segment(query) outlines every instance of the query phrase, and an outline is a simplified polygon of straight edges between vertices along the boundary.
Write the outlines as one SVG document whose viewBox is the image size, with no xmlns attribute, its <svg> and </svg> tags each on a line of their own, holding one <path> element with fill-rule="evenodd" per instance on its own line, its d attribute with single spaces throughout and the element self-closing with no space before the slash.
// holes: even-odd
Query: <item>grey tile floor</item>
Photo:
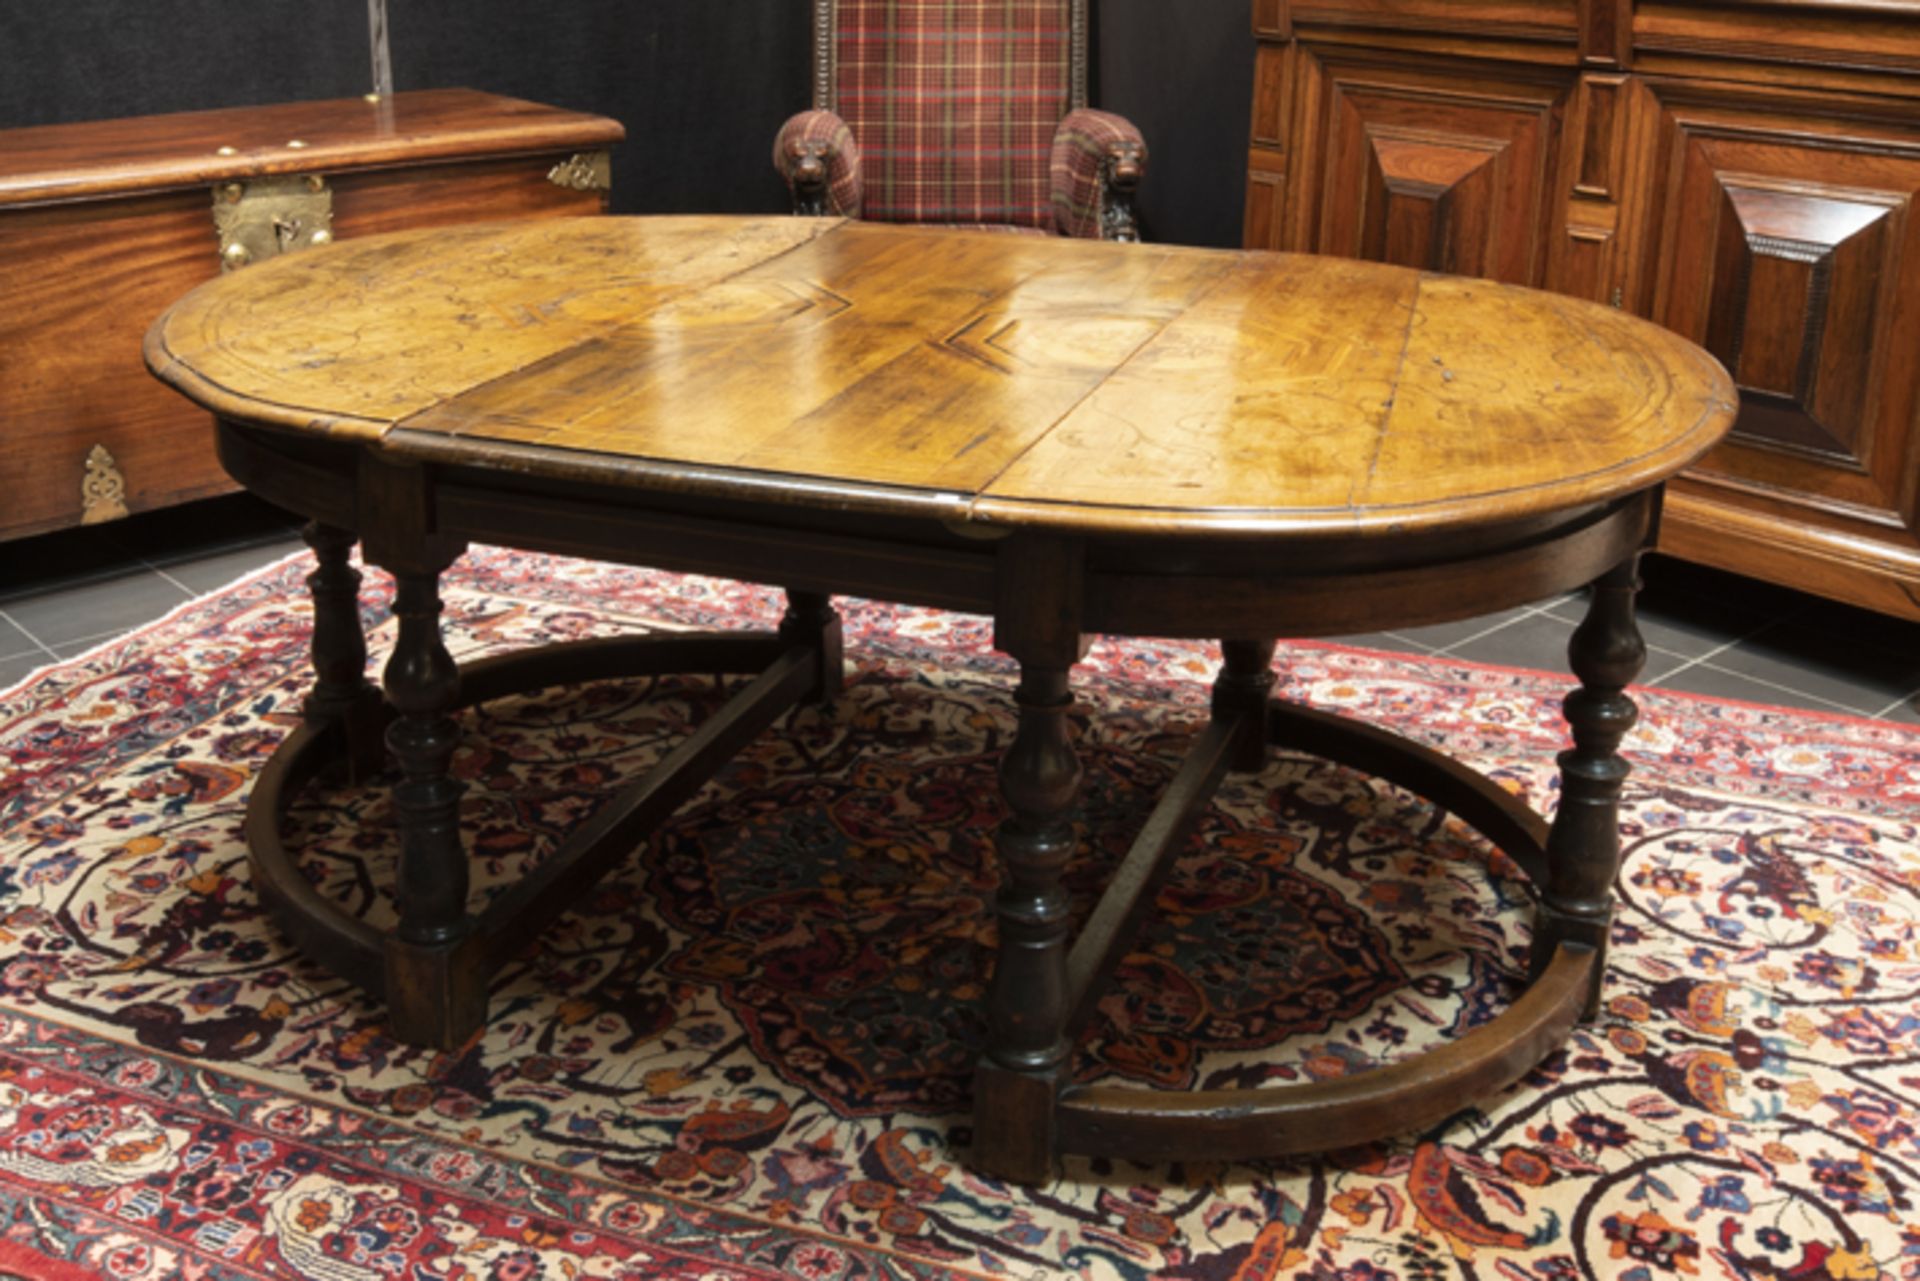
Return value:
<svg viewBox="0 0 1920 1281">
<path fill-rule="evenodd" d="M 117 522 L 0 544 L 0 688 L 9 686 L 39 666 L 76 655 L 158 618 L 177 605 L 222 586 L 251 569 L 303 548 L 293 516 L 240 494 Z"/>
<path fill-rule="evenodd" d="M 1657 556 L 1646 561 L 1639 622 L 1650 651 L 1642 686 L 1920 724 L 1920 626 Z M 106 525 L 9 543 L 0 548 L 0 689 L 39 666 L 76 654 L 152 620 L 179 604 L 302 547 L 292 517 L 242 494 Z M 1341 639 L 1369 647 L 1564 672 L 1566 641 L 1582 615 L 1583 598 L 1573 595 L 1463 622 Z"/>
</svg>

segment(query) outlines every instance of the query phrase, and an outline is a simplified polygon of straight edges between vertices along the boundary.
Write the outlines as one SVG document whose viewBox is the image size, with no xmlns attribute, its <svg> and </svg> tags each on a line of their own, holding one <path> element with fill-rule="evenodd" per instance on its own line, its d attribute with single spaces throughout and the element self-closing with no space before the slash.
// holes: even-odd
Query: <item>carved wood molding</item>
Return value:
<svg viewBox="0 0 1920 1281">
<path fill-rule="evenodd" d="M 1740 385 L 1742 414 L 1730 437 L 1676 483 L 1667 551 L 1920 620 L 1912 566 L 1920 561 L 1920 362 L 1920 312 L 1906 301 L 1920 295 L 1920 117 L 1920 27 L 1915 0 L 1810 4 L 1779 0 L 1551 0 L 1522 8 L 1486 0 L 1247 0 L 1257 45 L 1245 225 L 1249 246 L 1417 261 L 1501 277 L 1483 243 L 1513 278 L 1644 315 L 1699 342 L 1719 358 Z M 1530 98 L 1559 71 L 1574 87 L 1536 126 L 1515 130 L 1513 105 Z M 1545 240 L 1539 258 L 1521 256 L 1514 242 L 1533 233 L 1535 209 Z M 1495 138 L 1542 165 L 1472 153 Z M 1537 279 L 1517 271 L 1523 261 L 1543 264 Z"/>
<path fill-rule="evenodd" d="M 1624 70 L 1632 65 L 1632 0 L 1578 0 L 1579 50 L 1583 65 L 1598 70 Z"/>
</svg>

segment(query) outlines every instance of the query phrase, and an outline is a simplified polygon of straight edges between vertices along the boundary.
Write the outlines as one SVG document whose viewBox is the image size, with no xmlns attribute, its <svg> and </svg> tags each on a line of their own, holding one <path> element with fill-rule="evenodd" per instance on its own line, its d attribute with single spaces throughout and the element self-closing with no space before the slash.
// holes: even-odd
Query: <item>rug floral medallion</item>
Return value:
<svg viewBox="0 0 1920 1281">
<path fill-rule="evenodd" d="M 1632 741 L 1619 909 L 1601 1016 L 1516 1086 L 1428 1132 L 1293 1162 L 1164 1166 L 1070 1159 L 1050 1186 L 1012 1187 L 968 1171 L 968 1094 L 993 946 L 995 760 L 1011 737 L 1010 669 L 980 618 L 846 601 L 849 679 L 842 698 L 785 717 L 498 977 L 486 1032 L 454 1053 L 415 1050 L 388 1036 L 383 1010 L 288 947 L 255 903 L 240 835 L 251 778 L 298 716 L 309 633 L 299 557 L 0 696 L 0 1272 L 31 1277 L 603 1278 L 968 1276 L 1412 1281 L 1436 1278 L 1920 1277 L 1920 733 L 1896 726 L 1646 693 Z M 1521 987 L 1532 897 L 1522 877 L 1469 830 L 1405 793 L 1314 758 L 1278 752 L 1263 775 L 1231 778 L 1166 887 L 1073 1062 L 1076 1078 L 1148 1088 L 1236 1087 L 1337 1078 L 1457 1037 L 1495 1016 Z M 457 764 L 478 903 L 514 880 L 721 702 L 725 683 L 689 676 L 550 691 L 472 709 Z M 1566 678 L 1290 643 L 1276 661 L 1281 696 L 1394 728 L 1463 758 L 1550 812 Z M 770 624 L 782 602 L 761 588 L 478 548 L 447 578 L 447 635 L 461 657 L 595 634 Z M 1202 721 L 1216 653 L 1184 643 L 1101 642 L 1077 675 L 1075 733 L 1087 774 L 1072 889 L 1084 913 Z M 319 784 L 304 794 L 289 830 L 316 885 L 354 913 L 389 921 L 395 824 L 384 789 Z M 377 659 L 390 642 L 385 579 L 370 573 L 363 601 Z"/>
</svg>

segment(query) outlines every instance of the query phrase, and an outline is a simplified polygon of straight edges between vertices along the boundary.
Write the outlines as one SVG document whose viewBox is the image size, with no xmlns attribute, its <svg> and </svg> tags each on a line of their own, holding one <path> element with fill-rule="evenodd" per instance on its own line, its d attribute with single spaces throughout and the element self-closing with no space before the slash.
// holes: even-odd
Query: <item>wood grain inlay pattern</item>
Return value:
<svg viewBox="0 0 1920 1281">
<path fill-rule="evenodd" d="M 155 373 L 218 413 L 244 423 L 380 440 L 399 457 L 510 451 L 515 467 L 719 493 L 773 476 L 795 490 L 859 487 L 883 510 L 924 511 L 929 493 L 947 496 L 974 521 L 1092 532 L 1386 533 L 1481 525 L 1630 493 L 1676 472 L 1716 441 L 1732 418 L 1736 395 L 1723 369 L 1691 343 L 1614 309 L 1502 285 L 1332 258 L 1081 242 L 787 218 L 668 217 L 552 221 L 371 238 L 261 265 L 195 290 L 153 326 L 146 355 Z"/>
</svg>

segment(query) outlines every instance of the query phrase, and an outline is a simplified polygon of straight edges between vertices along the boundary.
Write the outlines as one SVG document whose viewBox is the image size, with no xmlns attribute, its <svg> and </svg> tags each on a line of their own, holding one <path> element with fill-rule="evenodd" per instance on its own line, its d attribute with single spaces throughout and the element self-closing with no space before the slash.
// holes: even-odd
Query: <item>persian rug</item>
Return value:
<svg viewBox="0 0 1920 1281">
<path fill-rule="evenodd" d="M 1310 1159 L 1242 1165 L 1071 1160 L 1050 1186 L 1011 1187 L 966 1170 L 968 1086 L 991 959 L 996 756 L 1012 735 L 1008 666 L 982 619 L 849 601 L 846 695 L 786 717 L 497 979 L 486 1032 L 454 1053 L 410 1049 L 387 1035 L 382 1010 L 287 947 L 254 903 L 240 839 L 248 782 L 296 716 L 306 665 L 305 561 L 294 557 L 0 697 L 0 1271 L 28 1277 L 607 1278 L 1189 1278 L 1195 1281 L 1920 1276 L 1920 736 L 1902 727 L 1645 692 L 1632 743 L 1620 905 L 1601 1015 L 1519 1084 L 1427 1132 Z M 1520 986 L 1530 891 L 1471 831 L 1397 789 L 1306 756 L 1278 753 L 1262 776 L 1231 779 L 1162 894 L 1073 1064 L 1078 1078 L 1150 1086 L 1232 1087 L 1337 1077 L 1451 1038 L 1492 1017 Z M 717 681 L 688 676 L 502 699 L 467 714 L 458 759 L 478 903 L 514 878 L 725 696 Z M 1281 695 L 1393 727 L 1463 758 L 1550 811 L 1565 677 L 1290 643 L 1276 660 Z M 769 623 L 781 601 L 762 588 L 479 548 L 448 577 L 446 629 L 461 657 L 587 634 Z M 1099 643 L 1077 679 L 1085 838 L 1070 879 L 1083 912 L 1201 721 L 1216 654 L 1200 644 Z M 383 791 L 313 786 L 291 819 L 315 884 L 355 912 L 388 920 L 394 819 Z M 391 639 L 382 577 L 370 573 L 363 602 L 377 658 Z"/>
</svg>

